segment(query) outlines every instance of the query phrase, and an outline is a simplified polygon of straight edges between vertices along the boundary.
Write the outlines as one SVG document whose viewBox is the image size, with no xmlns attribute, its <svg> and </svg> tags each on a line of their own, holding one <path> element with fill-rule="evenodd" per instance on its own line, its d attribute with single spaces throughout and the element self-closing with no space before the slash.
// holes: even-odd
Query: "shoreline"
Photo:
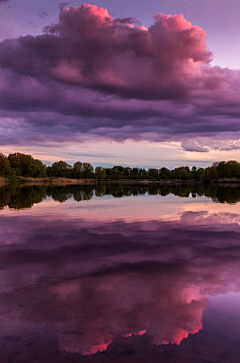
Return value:
<svg viewBox="0 0 240 363">
<path fill-rule="evenodd" d="M 56 186 L 79 185 L 84 185 L 107 184 L 142 184 L 144 185 L 149 184 L 172 185 L 195 185 L 208 184 L 214 186 L 231 186 L 236 187 L 240 185 L 240 180 L 236 178 L 226 178 L 214 179 L 207 183 L 204 183 L 200 180 L 193 179 L 189 180 L 174 179 L 170 180 L 161 179 L 159 180 L 146 180 L 148 179 L 141 180 L 137 179 L 121 180 L 109 180 L 87 179 L 73 179 L 61 177 L 53 178 L 45 177 L 47 178 L 33 178 L 19 177 L 15 180 L 4 176 L 0 176 L 0 187 L 8 186 L 13 184 L 33 186 L 36 185 L 49 185 Z"/>
</svg>

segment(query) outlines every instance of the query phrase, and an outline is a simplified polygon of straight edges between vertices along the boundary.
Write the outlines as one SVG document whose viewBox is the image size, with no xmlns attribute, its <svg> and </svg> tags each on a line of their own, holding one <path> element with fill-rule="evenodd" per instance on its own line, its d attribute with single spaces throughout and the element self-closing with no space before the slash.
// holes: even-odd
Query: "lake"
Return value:
<svg viewBox="0 0 240 363">
<path fill-rule="evenodd" d="M 97 362 L 137 362 L 205 363 L 240 362 L 240 188 L 204 186 L 179 185 L 109 184 L 108 185 L 42 186 L 4 187 L 0 191 L 0 361 L 16 363 L 41 362 Z"/>
</svg>

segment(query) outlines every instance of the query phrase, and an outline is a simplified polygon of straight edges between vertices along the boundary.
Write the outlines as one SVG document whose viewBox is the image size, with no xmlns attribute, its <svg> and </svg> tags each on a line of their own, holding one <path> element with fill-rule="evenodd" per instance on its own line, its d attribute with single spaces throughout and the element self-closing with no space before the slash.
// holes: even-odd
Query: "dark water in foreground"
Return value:
<svg viewBox="0 0 240 363">
<path fill-rule="evenodd" d="M 41 362 L 110 362 L 144 362 L 203 363 L 240 362 L 240 216 L 239 189 L 183 186 L 170 187 L 109 185 L 111 186 L 89 186 L 0 188 L 0 362 L 24 363 Z"/>
</svg>

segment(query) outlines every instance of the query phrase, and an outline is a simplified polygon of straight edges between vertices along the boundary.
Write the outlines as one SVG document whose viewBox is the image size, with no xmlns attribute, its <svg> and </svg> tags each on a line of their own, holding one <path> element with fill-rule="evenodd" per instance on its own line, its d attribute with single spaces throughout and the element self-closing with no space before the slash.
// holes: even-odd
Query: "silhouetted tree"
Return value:
<svg viewBox="0 0 240 363">
<path fill-rule="evenodd" d="M 189 179 L 188 178 L 188 174 L 185 168 L 181 169 L 181 170 L 179 174 L 179 178 L 183 180 Z"/>
<path fill-rule="evenodd" d="M 153 178 L 157 179 L 158 177 L 158 169 L 154 168 L 149 168 L 148 171 L 148 175 L 152 178 Z"/>
<path fill-rule="evenodd" d="M 34 158 L 30 155 L 19 153 L 13 153 L 15 154 L 10 154 L 8 155 L 8 159 L 12 168 L 16 170 L 16 175 L 26 177 L 46 177 L 46 168 L 44 164 L 39 160 Z"/>
<path fill-rule="evenodd" d="M 73 165 L 72 172 L 72 177 L 78 179 L 84 178 L 83 177 L 83 163 L 79 161 L 78 161 Z"/>
<path fill-rule="evenodd" d="M 58 177 L 63 177 L 67 178 L 71 177 L 72 166 L 68 164 L 64 161 L 60 160 L 60 161 L 55 162 L 52 164 L 51 171 L 51 176 Z"/>
<path fill-rule="evenodd" d="M 106 172 L 105 168 L 104 168 L 100 166 L 98 167 L 96 167 L 95 170 L 95 177 L 100 180 L 101 179 L 105 179 L 106 177 Z"/>
<path fill-rule="evenodd" d="M 7 157 L 4 154 L 0 153 L 0 175 L 2 175 L 6 174 L 9 170 L 11 166 L 9 161 Z"/>
<path fill-rule="evenodd" d="M 218 175 L 219 178 L 223 178 L 223 177 L 227 178 L 231 178 L 234 177 L 239 178 L 240 176 L 240 163 L 234 160 L 231 160 L 226 162 L 222 160 L 216 168 Z"/>
<path fill-rule="evenodd" d="M 83 178 L 94 178 L 94 170 L 93 166 L 89 163 L 83 163 Z"/>
<path fill-rule="evenodd" d="M 159 171 L 159 175 L 160 179 L 170 179 L 171 177 L 171 171 L 165 167 L 162 167 Z"/>
</svg>

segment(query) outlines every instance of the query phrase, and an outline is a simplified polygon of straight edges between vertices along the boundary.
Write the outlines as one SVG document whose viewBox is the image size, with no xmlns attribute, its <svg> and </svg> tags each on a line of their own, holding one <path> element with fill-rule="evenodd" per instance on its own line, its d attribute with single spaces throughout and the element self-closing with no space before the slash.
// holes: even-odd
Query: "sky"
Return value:
<svg viewBox="0 0 240 363">
<path fill-rule="evenodd" d="M 30 153 L 48 164 L 60 159 L 73 163 L 78 160 L 104 166 L 120 165 L 146 167 L 207 166 L 218 160 L 240 159 L 240 50 L 239 0 L 228 1 L 224 0 L 135 0 L 125 1 L 105 0 L 87 4 L 77 0 L 62 3 L 58 1 L 12 0 L 0 0 L 0 133 L 1 153 L 18 152 Z"/>
</svg>

